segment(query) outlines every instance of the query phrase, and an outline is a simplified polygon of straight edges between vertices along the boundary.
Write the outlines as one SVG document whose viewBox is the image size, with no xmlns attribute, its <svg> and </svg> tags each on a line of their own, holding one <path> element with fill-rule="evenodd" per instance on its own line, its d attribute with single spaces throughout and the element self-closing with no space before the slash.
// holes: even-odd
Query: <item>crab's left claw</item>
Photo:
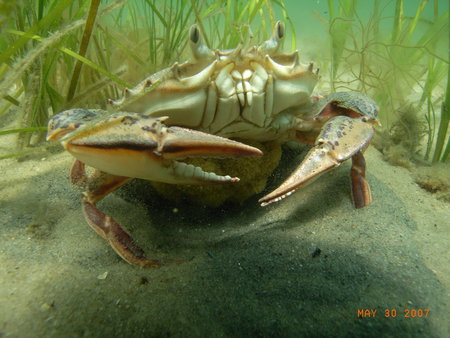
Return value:
<svg viewBox="0 0 450 338">
<path fill-rule="evenodd" d="M 371 203 L 371 195 L 369 186 L 365 178 L 365 163 L 362 153 L 368 145 L 374 134 L 374 130 L 371 123 L 367 123 L 367 118 L 363 117 L 359 118 L 352 118 L 345 116 L 337 116 L 332 118 L 325 123 L 320 134 L 316 140 L 315 145 L 308 153 L 303 161 L 290 177 L 279 187 L 275 190 L 259 200 L 263 206 L 276 202 L 292 194 L 307 182 L 321 174 L 333 168 L 338 166 L 347 159 L 352 158 L 353 164 L 351 173 L 353 198 L 356 207 L 361 208 Z"/>
</svg>

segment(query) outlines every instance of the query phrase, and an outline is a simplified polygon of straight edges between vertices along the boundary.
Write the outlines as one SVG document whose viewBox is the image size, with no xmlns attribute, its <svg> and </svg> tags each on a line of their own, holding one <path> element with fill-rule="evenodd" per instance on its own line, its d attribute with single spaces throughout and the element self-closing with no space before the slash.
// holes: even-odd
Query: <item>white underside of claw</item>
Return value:
<svg viewBox="0 0 450 338">
<path fill-rule="evenodd" d="M 218 175 L 212 172 L 205 172 L 199 167 L 181 162 L 171 160 L 165 164 L 159 156 L 150 155 L 145 152 L 128 150 L 119 150 L 107 151 L 100 149 L 95 149 L 70 145 L 66 145 L 66 149 L 75 157 L 88 165 L 110 174 L 114 175 L 144 179 L 148 180 L 174 184 L 191 184 L 214 183 L 232 183 L 240 181 L 237 177 L 223 176 Z"/>
<path fill-rule="evenodd" d="M 184 178 L 197 180 L 199 184 L 200 183 L 209 183 L 207 182 L 215 183 L 238 182 L 240 178 L 228 176 L 230 175 L 222 176 L 218 175 L 212 172 L 207 172 L 203 171 L 200 167 L 192 165 L 193 164 L 187 164 L 182 162 L 174 161 L 173 164 L 173 168 L 175 175 L 179 176 L 182 181 Z"/>
<path fill-rule="evenodd" d="M 274 203 L 278 202 L 291 195 L 296 192 L 296 189 L 288 192 L 283 195 L 280 196 L 267 202 L 262 202 L 260 205 L 263 207 L 268 205 Z"/>
</svg>

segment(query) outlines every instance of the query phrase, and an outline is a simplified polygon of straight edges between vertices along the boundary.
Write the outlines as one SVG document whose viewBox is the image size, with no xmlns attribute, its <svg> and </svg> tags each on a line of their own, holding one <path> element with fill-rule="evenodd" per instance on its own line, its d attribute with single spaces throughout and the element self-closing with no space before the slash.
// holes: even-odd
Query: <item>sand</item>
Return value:
<svg viewBox="0 0 450 338">
<path fill-rule="evenodd" d="M 69 185 L 68 172 L 72 159 L 66 152 L 21 161 L 0 160 L 0 337 L 159 336 L 258 336 L 409 336 L 448 337 L 449 247 L 449 206 L 415 184 L 407 170 L 384 163 L 378 150 L 369 147 L 367 153 L 368 177 L 373 193 L 373 205 L 356 211 L 351 204 L 347 163 L 282 202 L 265 208 L 259 207 L 256 196 L 240 206 L 212 209 L 173 204 L 154 195 L 143 199 L 130 188 L 112 195 L 100 203 L 100 208 L 115 217 L 132 235 L 151 257 L 185 259 L 185 263 L 171 264 L 158 269 L 142 269 L 123 262 L 105 242 L 88 227 L 81 212 L 79 193 Z M 396 310 L 396 317 L 385 318 L 386 310 Z"/>
</svg>

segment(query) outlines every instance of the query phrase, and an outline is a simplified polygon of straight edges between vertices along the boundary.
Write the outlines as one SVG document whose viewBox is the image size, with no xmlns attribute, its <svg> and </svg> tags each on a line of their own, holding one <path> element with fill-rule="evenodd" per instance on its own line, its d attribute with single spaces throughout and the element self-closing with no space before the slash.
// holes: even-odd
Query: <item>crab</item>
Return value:
<svg viewBox="0 0 450 338">
<path fill-rule="evenodd" d="M 60 141 L 65 149 L 76 158 L 71 170 L 71 182 L 83 188 L 82 207 L 86 220 L 97 233 L 109 241 L 114 250 L 127 262 L 146 267 L 158 267 L 168 262 L 148 258 L 143 251 L 115 220 L 97 208 L 96 203 L 121 186 L 134 178 L 174 184 L 234 184 L 240 178 L 218 175 L 182 161 L 188 157 L 210 157 L 263 156 L 261 150 L 232 139 L 283 142 L 293 140 L 312 145 L 304 159 L 289 177 L 276 189 L 258 200 L 262 206 L 277 202 L 292 194 L 310 180 L 350 159 L 352 163 L 350 172 L 353 201 L 357 209 L 372 203 L 370 188 L 365 176 L 365 162 L 363 154 L 374 134 L 374 125 L 378 124 L 378 106 L 370 97 L 358 92 L 339 92 L 324 96 L 313 96 L 313 90 L 318 79 L 318 71 L 313 64 L 302 65 L 297 51 L 288 54 L 279 52 L 280 43 L 286 34 L 283 22 L 277 22 L 270 39 L 257 46 L 247 47 L 239 46 L 235 49 L 223 51 L 209 49 L 203 42 L 199 28 L 195 25 L 190 28 L 189 39 L 193 57 L 192 61 L 175 64 L 148 77 L 132 89 L 125 89 L 123 97 L 117 100 L 109 100 L 112 112 L 95 109 L 70 109 L 55 115 L 49 122 L 47 139 Z M 86 173 L 85 164 L 95 169 L 91 176 Z"/>
</svg>

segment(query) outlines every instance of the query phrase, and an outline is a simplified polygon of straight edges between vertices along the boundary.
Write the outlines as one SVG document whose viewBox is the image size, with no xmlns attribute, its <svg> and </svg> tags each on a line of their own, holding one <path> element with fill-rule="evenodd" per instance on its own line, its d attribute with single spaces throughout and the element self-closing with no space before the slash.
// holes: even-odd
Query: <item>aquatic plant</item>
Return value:
<svg viewBox="0 0 450 338">
<path fill-rule="evenodd" d="M 442 103 L 439 118 L 439 122 L 437 130 L 437 135 L 435 139 L 434 151 L 433 155 L 432 162 L 439 162 L 437 161 L 445 162 L 449 158 L 450 150 L 450 135 L 448 135 L 448 129 L 450 121 L 450 69 L 447 72 L 447 86 L 446 90 L 445 99 Z M 432 117 L 434 119 L 436 115 L 434 111 L 431 103 L 429 103 L 429 107 L 432 112 L 431 116 L 427 118 L 427 122 L 431 120 Z M 433 138 L 430 137 L 427 149 L 427 160 L 431 148 L 430 143 L 432 142 Z M 434 130 L 429 123 L 430 136 Z"/>
<path fill-rule="evenodd" d="M 0 116 L 4 121 L 8 120 L 5 116 L 9 113 L 9 120 L 13 119 L 19 127 L 1 132 L 0 135 L 11 133 L 18 133 L 18 151 L 1 157 L 6 158 L 20 155 L 30 152 L 30 149 L 23 151 L 25 147 L 37 144 L 43 140 L 45 128 L 49 115 L 49 107 L 54 111 L 63 107 L 66 102 L 64 91 L 67 87 L 66 83 L 77 59 L 87 61 L 84 57 L 74 52 L 77 48 L 78 42 L 77 36 L 82 27 L 88 27 L 84 16 L 89 1 L 40 1 L 36 2 L 28 0 L 14 6 L 4 27 L 4 33 L 0 38 L 0 96 L 2 100 L 0 104 Z M 111 11 L 120 3 L 115 2 L 104 9 L 104 13 Z M 91 61 L 91 66 L 108 74 L 111 78 L 115 77 Z M 31 138 L 33 132 L 36 139 Z"/>
<path fill-rule="evenodd" d="M 339 66 L 341 61 L 348 38 L 350 35 L 352 27 L 352 21 L 354 17 L 356 8 L 356 4 L 354 0 L 344 0 L 340 1 L 336 12 L 334 0 L 328 0 L 329 18 L 329 31 L 331 42 L 331 64 L 329 72 L 330 76 L 330 83 L 333 91 L 336 91 L 335 86 L 337 79 Z"/>
<path fill-rule="evenodd" d="M 421 119 L 426 119 L 428 127 L 427 141 L 422 154 L 423 158 L 434 162 L 447 160 L 450 147 L 447 133 L 449 121 L 448 102 L 448 87 L 445 95 L 445 82 L 448 78 L 449 66 L 448 54 L 449 12 L 439 13 L 438 1 L 431 2 L 423 0 L 418 3 L 413 16 L 405 16 L 405 2 L 401 0 L 388 3 L 377 0 L 370 2 L 373 6 L 369 19 L 365 18 L 356 0 L 328 0 L 329 11 L 328 26 L 331 42 L 330 61 L 330 78 L 332 91 L 349 89 L 363 91 L 374 97 L 380 105 L 380 118 L 386 130 L 390 130 L 400 117 L 404 107 L 414 105 L 409 113 L 421 112 Z M 434 16 L 431 20 L 426 14 L 425 7 L 433 5 Z M 406 4 L 411 8 L 411 2 Z M 393 29 L 387 30 L 388 25 Z M 364 6 L 369 6 L 365 1 Z"/>
<path fill-rule="evenodd" d="M 18 145 L 16 151 L 0 158 L 19 156 L 30 151 L 29 146 L 39 148 L 45 135 L 45 127 L 49 116 L 62 110 L 77 106 L 104 107 L 107 99 L 119 96 L 119 91 L 140 81 L 144 74 L 149 74 L 176 61 L 187 58 L 184 54 L 189 26 L 196 22 L 205 36 L 206 43 L 212 47 L 224 49 L 235 46 L 241 41 L 245 43 L 254 38 L 259 41 L 267 37 L 280 13 L 291 29 L 291 42 L 294 49 L 296 40 L 292 23 L 286 13 L 283 1 L 236 1 L 218 0 L 214 1 L 152 0 L 101 2 L 97 0 L 37 0 L 25 0 L 0 8 L 6 14 L 0 39 L 0 117 L 15 127 L 0 131 L 0 135 L 17 134 Z"/>
</svg>

